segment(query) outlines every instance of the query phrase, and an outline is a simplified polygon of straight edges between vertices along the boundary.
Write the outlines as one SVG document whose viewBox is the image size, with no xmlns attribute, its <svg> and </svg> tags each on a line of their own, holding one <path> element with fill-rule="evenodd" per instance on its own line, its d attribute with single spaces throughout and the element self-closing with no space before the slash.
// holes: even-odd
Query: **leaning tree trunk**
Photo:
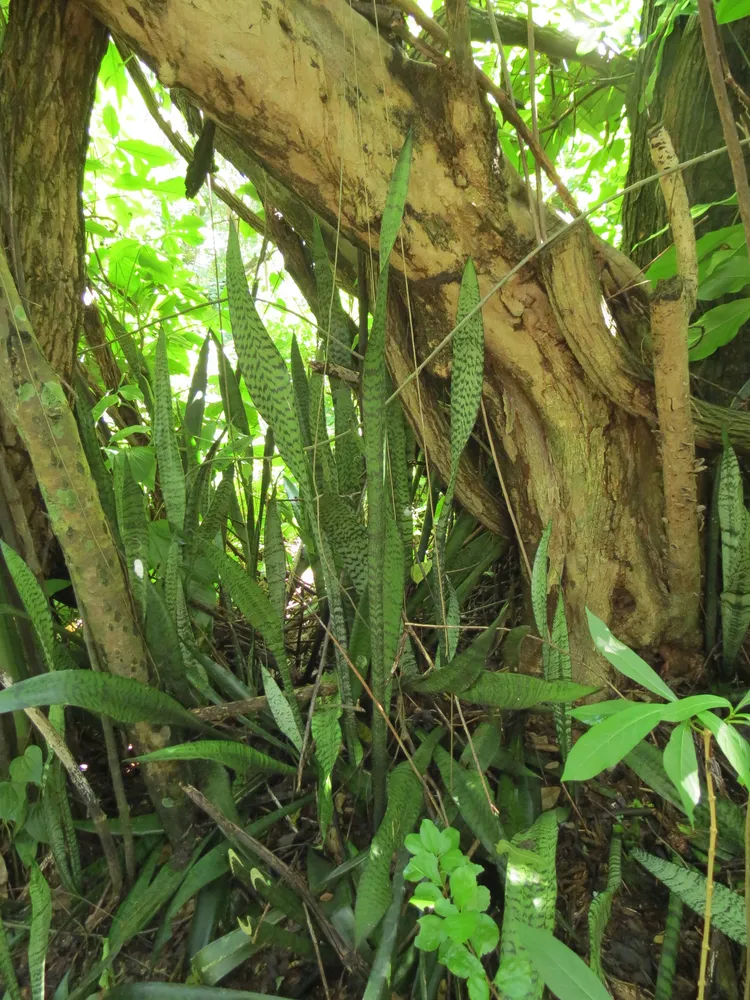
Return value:
<svg viewBox="0 0 750 1000">
<path fill-rule="evenodd" d="M 470 71 L 454 60 L 438 68 L 408 60 L 378 37 L 374 27 L 340 0 L 311 0 L 290 5 L 278 0 L 246 7 L 227 0 L 172 0 L 168 5 L 142 0 L 87 0 L 92 10 L 137 50 L 168 87 L 184 87 L 238 142 L 246 142 L 266 168 L 331 223 L 339 213 L 342 232 L 353 244 L 374 251 L 394 155 L 411 127 L 414 137 L 414 156 L 403 230 L 405 252 L 394 254 L 387 363 L 398 385 L 454 325 L 461 274 L 467 257 L 474 258 L 482 293 L 488 293 L 535 244 L 526 191 L 499 151 L 496 122 Z M 553 518 L 552 571 L 563 576 L 577 677 L 602 678 L 602 664 L 591 654 L 585 622 L 586 606 L 607 620 L 622 639 L 644 647 L 669 634 L 668 596 L 662 578 L 662 498 L 652 388 L 626 349 L 627 336 L 613 338 L 603 316 L 600 276 L 619 287 L 636 284 L 630 263 L 580 227 L 510 280 L 484 306 L 486 353 L 484 400 L 524 545 L 531 556 L 546 521 Z M 434 384 L 450 374 L 450 350 L 433 362 L 418 394 L 414 382 L 401 395 L 411 420 L 443 474 L 447 449 Z M 632 295 L 611 300 L 624 319 L 644 309 Z M 716 419 L 699 428 L 699 440 L 717 439 Z M 474 510 L 465 485 L 461 500 Z"/>
<path fill-rule="evenodd" d="M 17 286 L 28 305 L 30 317 L 44 354 L 65 385 L 70 386 L 77 341 L 82 323 L 85 280 L 84 233 L 81 198 L 90 117 L 99 65 L 107 44 L 107 29 L 75 0 L 14 0 L 0 58 L 0 201 L 2 233 Z M 36 552 L 21 552 L 33 566 L 46 562 L 51 536 L 28 456 L 13 427 L 3 423 L 1 428 L 7 466 L 23 506 Z"/>
<path fill-rule="evenodd" d="M 658 49 L 657 41 L 641 50 L 628 95 L 628 115 L 632 136 L 628 184 L 652 172 L 647 131 L 654 123 L 662 122 L 670 134 L 679 158 L 684 161 L 724 145 L 724 136 L 709 77 L 698 16 L 678 17 L 664 49 L 649 109 L 639 112 L 639 102 L 653 71 Z M 663 230 L 667 223 L 663 198 L 655 185 L 626 195 L 623 207 L 623 248 L 643 268 L 672 242 L 668 230 L 653 240 L 647 238 Z M 694 373 L 701 377 L 694 389 L 706 398 L 726 405 L 729 391 L 736 392 L 750 376 L 750 340 L 746 329 L 721 351 L 693 366 Z M 735 188 L 728 156 L 700 163 L 683 172 L 691 205 L 712 204 L 726 199 L 734 193 Z M 744 54 L 750 49 L 750 19 L 743 19 L 719 29 L 726 59 L 733 78 L 745 93 L 750 92 L 750 67 Z M 737 206 L 715 205 L 697 223 L 696 236 L 737 221 Z M 641 36 L 648 38 L 664 9 L 651 0 L 646 0 L 641 19 Z M 737 120 L 744 110 L 731 88 L 730 95 Z M 750 164 L 750 152 L 745 151 L 746 162 Z"/>
</svg>

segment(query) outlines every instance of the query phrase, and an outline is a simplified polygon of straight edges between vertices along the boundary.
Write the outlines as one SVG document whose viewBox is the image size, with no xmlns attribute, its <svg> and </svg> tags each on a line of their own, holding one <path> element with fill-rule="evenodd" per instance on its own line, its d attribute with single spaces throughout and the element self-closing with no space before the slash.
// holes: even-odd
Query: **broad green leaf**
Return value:
<svg viewBox="0 0 750 1000">
<path fill-rule="evenodd" d="M 459 693 L 461 700 L 473 703 L 492 705 L 509 710 L 529 709 L 539 704 L 564 704 L 589 695 L 598 690 L 596 687 L 586 686 L 567 681 L 547 682 L 539 678 L 519 673 L 484 672 L 471 686 Z"/>
<path fill-rule="evenodd" d="M 296 774 L 296 769 L 251 747 L 246 744 L 227 740 L 199 741 L 171 746 L 131 759 L 140 762 L 172 760 L 207 760 L 217 762 L 242 774 L 246 772 L 265 772 L 292 775 Z"/>
<path fill-rule="evenodd" d="M 392 901 L 383 922 L 382 931 L 376 954 L 362 1000 L 384 1000 L 391 982 L 395 955 L 399 945 L 398 932 L 401 922 L 405 883 L 403 876 L 403 867 L 406 859 L 405 852 L 401 852 L 396 864 L 396 869 L 393 880 Z"/>
<path fill-rule="evenodd" d="M 634 848 L 631 853 L 648 871 L 661 881 L 688 906 L 701 916 L 705 916 L 706 877 L 700 873 L 652 855 L 638 848 Z M 711 923 L 733 940 L 742 945 L 747 945 L 747 934 L 745 918 L 745 903 L 743 897 L 718 882 L 714 882 Z"/>
<path fill-rule="evenodd" d="M 750 788 L 750 745 L 741 735 L 736 728 L 720 719 L 712 712 L 702 712 L 699 717 L 700 721 L 711 731 L 725 756 L 737 773 L 738 779 L 746 788 Z"/>
<path fill-rule="evenodd" d="M 324 841 L 333 815 L 333 806 L 331 777 L 341 748 L 342 735 L 339 720 L 341 713 L 341 707 L 337 700 L 329 704 L 318 702 L 311 720 L 311 731 L 315 744 L 315 753 L 319 771 L 318 804 L 318 811 L 321 834 Z"/>
<path fill-rule="evenodd" d="M 45 1000 L 45 966 L 49 942 L 52 913 L 52 905 L 50 888 L 36 861 L 31 864 L 29 883 L 29 891 L 32 907 L 31 925 L 29 934 L 28 953 L 28 967 L 32 1000 Z"/>
<path fill-rule="evenodd" d="M 750 317 L 750 298 L 741 298 L 715 307 L 705 312 L 689 329 L 689 361 L 697 361 L 708 357 L 718 349 L 731 341 Z"/>
<path fill-rule="evenodd" d="M 750 0 L 718 0 L 715 10 L 716 12 L 716 19 L 719 24 L 725 24 L 750 16 Z"/>
<path fill-rule="evenodd" d="M 663 719 L 668 706 L 664 704 L 633 704 L 628 708 L 602 721 L 583 734 L 573 746 L 567 760 L 563 775 L 563 781 L 586 780 L 617 764 Z"/>
<path fill-rule="evenodd" d="M 599 652 L 621 673 L 668 701 L 675 701 L 677 697 L 652 668 L 635 653 L 613 635 L 605 623 L 587 609 L 587 615 L 590 633 Z"/>
<path fill-rule="evenodd" d="M 69 705 L 85 709 L 96 714 L 104 714 L 121 723 L 149 722 L 201 729 L 208 728 L 170 696 L 156 689 L 129 678 L 83 670 L 64 670 L 25 679 L 0 692 L 0 714 L 32 707 L 52 705 Z"/>
<path fill-rule="evenodd" d="M 288 1000 L 286 998 L 270 994 L 231 989 L 223 987 L 186 985 L 182 983 L 162 982 L 121 984 L 106 992 L 107 1000 Z"/>
<path fill-rule="evenodd" d="M 526 953 L 544 982 L 559 1000 L 611 1000 L 611 996 L 597 976 L 578 955 L 556 938 L 551 931 L 522 925 L 518 931 Z"/>
<path fill-rule="evenodd" d="M 200 441 L 206 401 L 208 360 L 210 351 L 211 339 L 210 333 L 204 339 L 193 374 L 186 405 L 184 419 L 184 428 L 188 437 Z"/>
<path fill-rule="evenodd" d="M 363 595 L 367 587 L 367 554 L 368 550 L 367 531 L 350 506 L 343 498 L 330 494 L 324 494 L 317 499 L 315 509 L 321 525 L 330 542 L 334 552 L 341 561 L 359 596 Z"/>
<path fill-rule="evenodd" d="M 158 336 L 154 374 L 154 383 L 155 405 L 153 423 L 153 434 L 160 480 L 169 521 L 180 531 L 184 525 L 186 500 L 185 477 L 174 428 L 174 421 L 166 334 L 162 327 Z"/>
<path fill-rule="evenodd" d="M 685 720 L 674 729 L 663 755 L 664 769 L 678 790 L 685 811 L 692 826 L 694 810 L 700 800 L 701 795 L 700 778 L 692 728 L 689 720 Z"/>
</svg>

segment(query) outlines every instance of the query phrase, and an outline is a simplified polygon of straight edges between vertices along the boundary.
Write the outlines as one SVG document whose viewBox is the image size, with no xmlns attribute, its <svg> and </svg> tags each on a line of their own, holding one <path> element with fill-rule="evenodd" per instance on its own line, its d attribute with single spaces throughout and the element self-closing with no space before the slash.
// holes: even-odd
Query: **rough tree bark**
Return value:
<svg viewBox="0 0 750 1000">
<path fill-rule="evenodd" d="M 25 299 L 43 351 L 64 384 L 70 385 L 76 346 L 83 315 L 82 295 L 85 287 L 84 234 L 81 199 L 89 120 L 99 65 L 106 46 L 106 28 L 75 0 L 14 0 L 0 59 L 0 203 L 3 238 L 18 287 Z M 31 562 L 44 563 L 51 538 L 28 457 L 12 426 L 1 426 L 7 457 L 38 551 L 25 554 Z"/>
<path fill-rule="evenodd" d="M 391 324 L 387 357 L 397 385 L 451 329 L 455 318 L 460 277 L 467 256 L 473 257 L 485 294 L 535 245 L 526 192 L 499 150 L 495 116 L 455 62 L 437 68 L 408 60 L 378 37 L 374 27 L 341 0 L 310 0 L 292 5 L 276 0 L 241 8 L 227 0 L 173 0 L 169 4 L 135 0 L 87 0 L 91 9 L 140 53 L 167 86 L 181 86 L 239 142 L 247 142 L 266 169 L 332 223 L 340 212 L 341 231 L 356 245 L 374 250 L 393 158 L 409 128 L 415 133 L 414 158 L 404 226 L 404 255 L 395 254 L 391 314 L 409 321 Z M 633 270 L 614 252 L 580 228 L 509 281 L 485 305 L 486 356 L 485 401 L 503 457 L 503 470 L 527 548 L 535 545 L 545 521 L 554 518 L 552 571 L 563 576 L 577 676 L 602 678 L 602 665 L 591 655 L 585 624 L 585 606 L 605 618 L 624 640 L 643 646 L 665 638 L 667 597 L 663 580 L 662 498 L 652 388 L 626 350 L 625 337 L 613 337 L 603 314 L 600 273 L 622 286 L 633 281 Z M 427 449 L 435 447 L 436 394 L 423 385 L 419 399 L 413 385 L 402 397 L 414 426 L 426 425 Z M 445 380 L 451 367 L 448 350 L 429 367 L 430 377 Z M 697 436 L 717 437 L 715 414 Z"/>
</svg>

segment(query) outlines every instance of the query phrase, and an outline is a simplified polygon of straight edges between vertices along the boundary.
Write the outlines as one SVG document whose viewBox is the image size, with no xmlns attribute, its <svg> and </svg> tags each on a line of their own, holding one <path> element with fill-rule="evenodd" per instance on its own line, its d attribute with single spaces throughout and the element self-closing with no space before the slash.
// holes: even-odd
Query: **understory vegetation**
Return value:
<svg viewBox="0 0 750 1000">
<path fill-rule="evenodd" d="M 681 136 L 657 134 L 653 164 L 637 178 L 635 121 L 664 117 L 660 78 L 677 38 L 700 21 L 707 65 L 729 47 L 750 67 L 749 0 L 679 0 L 640 11 L 625 3 L 545 4 L 375 4 L 325 0 L 380 34 L 411 66 L 461 60 L 459 24 L 466 26 L 471 79 L 511 100 L 489 112 L 533 235 L 506 271 L 543 273 L 554 247 L 582 233 L 623 250 L 651 304 L 650 327 L 627 358 L 656 398 L 649 440 L 662 449 L 654 520 L 633 518 L 662 576 L 663 627 L 635 650 L 628 565 L 600 606 L 581 605 L 580 570 L 615 558 L 580 546 L 597 514 L 580 508 L 571 523 L 539 485 L 535 519 L 518 483 L 534 477 L 496 427 L 526 420 L 522 406 L 489 411 L 493 336 L 484 312 L 493 295 L 479 252 L 460 261 L 450 333 L 435 344 L 414 346 L 409 378 L 396 378 L 390 330 L 398 320 L 393 284 L 409 289 L 411 196 L 418 185 L 419 127 L 412 122 L 388 151 L 388 187 L 381 204 L 360 207 L 379 222 L 366 248 L 347 243 L 343 219 L 293 201 L 276 174 L 245 162 L 189 90 L 164 86 L 108 21 L 92 81 L 88 147 L 80 164 L 82 302 L 67 370 L 42 340 L 43 314 L 23 278 L 24 236 L 11 220 L 13 143 L 0 143 L 3 247 L 0 251 L 0 403 L 3 415 L 0 468 L 0 977 L 9 1000 L 127 1000 L 540 999 L 750 998 L 750 657 L 750 512 L 746 509 L 750 198 L 742 145 L 691 150 L 725 172 L 733 190 L 690 200 L 677 165 Z M 740 77 L 701 96 L 707 121 L 727 120 L 738 144 L 750 105 Z M 623 190 L 638 185 L 663 215 L 660 225 L 634 221 Z M 629 482 L 646 493 L 648 448 L 634 433 Z M 1 5 L 4 46 L 17 19 L 41 17 L 30 0 Z M 429 447 L 428 393 L 442 422 L 445 444 L 440 472 Z M 617 308 L 600 294 L 595 307 L 620 346 Z M 494 499 L 494 529 L 467 498 L 472 490 Z M 611 524 L 639 501 L 623 491 Z M 563 342 L 550 307 L 543 337 Z M 108 4 L 89 5 L 105 22 Z"/>
</svg>

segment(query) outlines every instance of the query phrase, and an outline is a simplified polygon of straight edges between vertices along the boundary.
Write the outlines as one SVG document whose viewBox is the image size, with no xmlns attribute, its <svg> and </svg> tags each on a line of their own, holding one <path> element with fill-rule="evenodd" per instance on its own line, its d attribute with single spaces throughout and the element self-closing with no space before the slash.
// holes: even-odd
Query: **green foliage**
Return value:
<svg viewBox="0 0 750 1000">
<path fill-rule="evenodd" d="M 32 915 L 28 948 L 28 963 L 32 1000 L 44 1000 L 45 992 L 45 965 L 49 943 L 52 913 L 52 905 L 50 887 L 36 862 L 32 862 L 29 886 L 32 909 Z"/>
<path fill-rule="evenodd" d="M 541 1000 L 544 982 L 536 969 L 533 949 L 529 948 L 524 932 L 528 928 L 550 933 L 554 930 L 557 883 L 555 863 L 559 817 L 555 809 L 541 814 L 528 830 L 515 835 L 510 843 L 502 841 L 497 845 L 498 853 L 507 854 L 505 886 L 505 902 L 499 967 L 494 982 L 502 1000 L 513 997 L 517 1000 Z"/>
<path fill-rule="evenodd" d="M 440 831 L 431 820 L 424 819 L 419 834 L 412 834 L 406 838 L 405 846 L 413 856 L 404 870 L 404 879 L 418 883 L 409 902 L 419 909 L 432 911 L 418 918 L 419 933 L 415 941 L 417 948 L 427 951 L 438 951 L 439 961 L 458 977 L 466 980 L 470 1000 L 479 1000 L 489 995 L 486 973 L 479 959 L 497 948 L 499 933 L 496 923 L 486 912 L 490 904 L 489 890 L 477 883 L 477 876 L 483 873 L 482 866 L 473 863 L 459 850 L 459 832 L 451 827 Z"/>
<path fill-rule="evenodd" d="M 619 836 L 613 836 L 610 844 L 608 877 L 605 890 L 596 895 L 591 904 L 588 917 L 589 935 L 590 967 L 604 983 L 604 974 L 601 962 L 601 946 L 605 931 L 611 915 L 614 896 L 621 884 L 621 862 L 622 842 Z"/>
<path fill-rule="evenodd" d="M 706 879 L 701 873 L 675 864 L 636 848 L 632 852 L 633 856 L 652 874 L 662 882 L 691 909 L 700 915 L 705 915 Z M 713 885 L 713 895 L 711 919 L 713 925 L 739 944 L 747 945 L 747 933 L 745 919 L 745 903 L 741 896 L 719 883 Z"/>
<path fill-rule="evenodd" d="M 175 745 L 133 758 L 137 762 L 176 760 L 206 760 L 215 761 L 242 774 L 247 772 L 274 773 L 292 775 L 296 773 L 296 769 L 245 744 L 224 740 L 200 741 Z"/>
<path fill-rule="evenodd" d="M 729 665 L 735 662 L 750 623 L 750 514 L 744 506 L 742 481 L 736 455 L 726 440 L 720 470 L 720 479 L 718 503 L 722 548 L 723 586 L 721 597 L 721 608 L 724 662 Z"/>
<path fill-rule="evenodd" d="M 174 428 L 169 365 L 166 336 L 161 329 L 157 342 L 154 384 L 155 401 L 153 431 L 159 475 L 168 517 L 175 528 L 182 529 L 184 525 L 186 500 L 185 477 Z"/>
</svg>

